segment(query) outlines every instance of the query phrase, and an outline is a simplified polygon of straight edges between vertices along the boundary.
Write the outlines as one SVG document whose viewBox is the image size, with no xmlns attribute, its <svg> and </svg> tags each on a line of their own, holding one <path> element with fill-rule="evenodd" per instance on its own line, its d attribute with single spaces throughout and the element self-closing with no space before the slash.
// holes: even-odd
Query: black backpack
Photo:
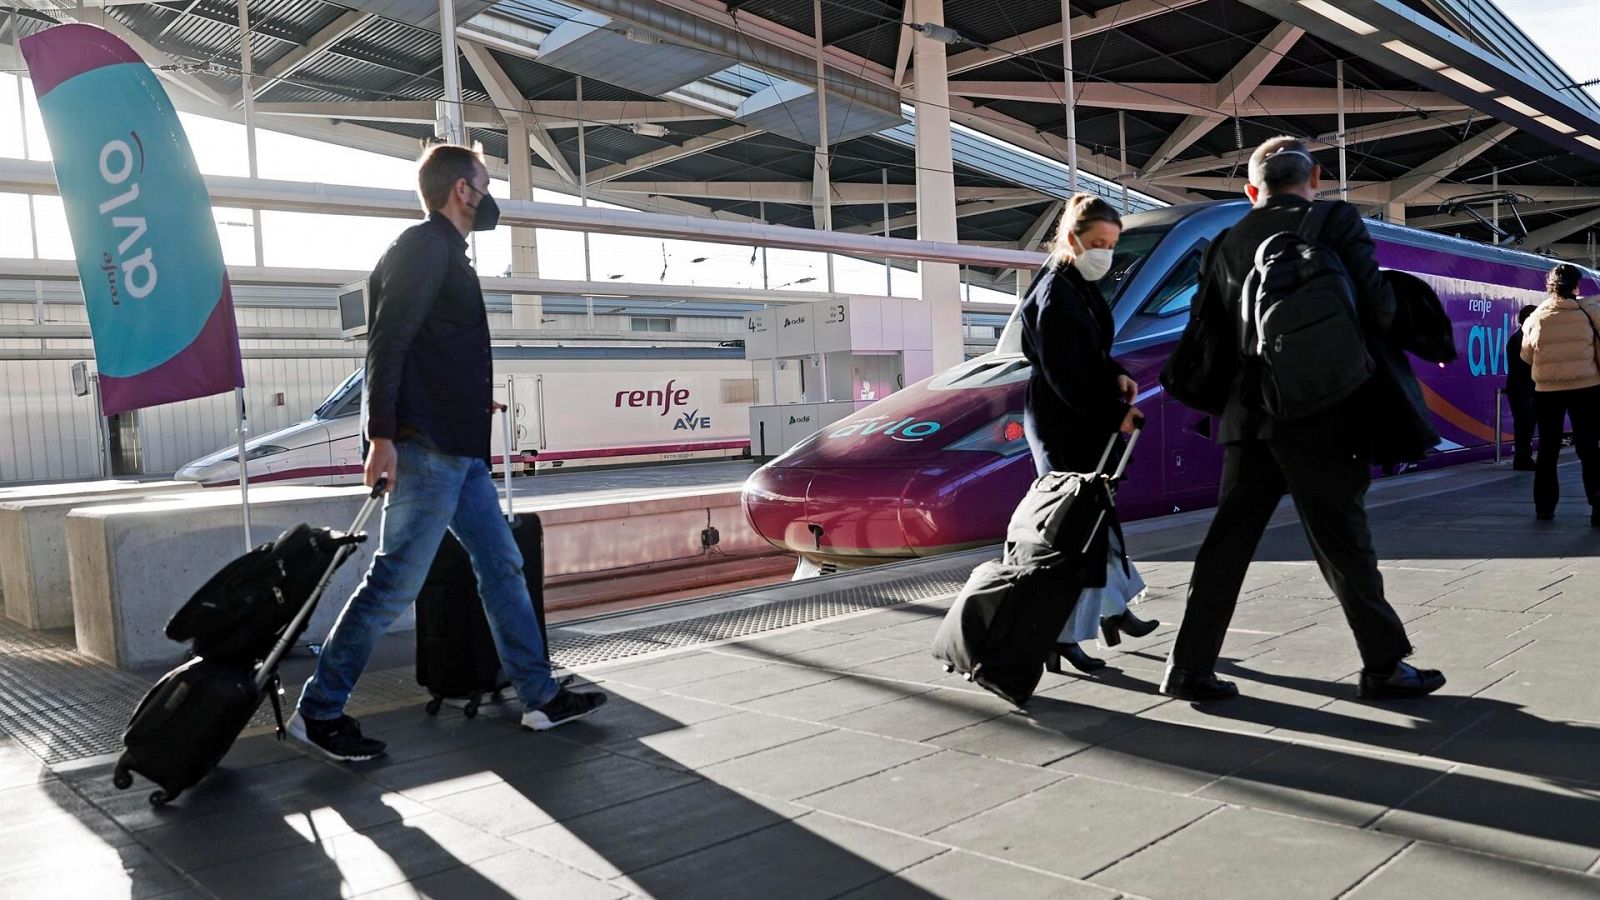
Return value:
<svg viewBox="0 0 1600 900">
<path fill-rule="evenodd" d="M 1315 201 L 1298 232 L 1282 232 L 1265 239 L 1257 249 L 1254 268 L 1246 279 L 1241 292 L 1241 351 L 1245 357 L 1257 360 L 1262 408 L 1277 419 L 1294 419 L 1327 410 L 1356 391 L 1371 378 L 1376 368 L 1365 341 L 1352 280 L 1338 255 L 1315 242 L 1332 204 Z"/>
<path fill-rule="evenodd" d="M 267 655 L 313 591 L 341 545 L 340 535 L 328 529 L 299 524 L 281 534 L 275 541 L 263 544 L 227 564 L 199 588 L 167 624 L 165 634 L 172 640 L 191 643 L 195 654 L 214 661 L 249 668 Z"/>
</svg>

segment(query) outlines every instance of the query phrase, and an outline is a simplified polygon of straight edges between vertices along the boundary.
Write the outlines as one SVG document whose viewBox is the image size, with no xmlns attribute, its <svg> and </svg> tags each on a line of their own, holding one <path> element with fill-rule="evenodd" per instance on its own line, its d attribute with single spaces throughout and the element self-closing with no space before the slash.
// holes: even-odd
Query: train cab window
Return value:
<svg viewBox="0 0 1600 900">
<path fill-rule="evenodd" d="M 1204 247 L 1203 243 L 1185 257 L 1168 275 L 1161 285 L 1139 310 L 1139 314 L 1161 318 L 1165 318 L 1188 311 L 1198 291 Z"/>
<path fill-rule="evenodd" d="M 991 387 L 1002 385 L 1025 379 L 1030 374 L 1030 365 L 1025 358 L 986 355 L 957 366 L 934 378 L 929 384 L 930 390 L 958 390 Z"/>
<path fill-rule="evenodd" d="M 358 415 L 360 410 L 364 369 L 357 369 L 328 396 L 312 415 L 317 419 L 330 420 Z"/>
</svg>

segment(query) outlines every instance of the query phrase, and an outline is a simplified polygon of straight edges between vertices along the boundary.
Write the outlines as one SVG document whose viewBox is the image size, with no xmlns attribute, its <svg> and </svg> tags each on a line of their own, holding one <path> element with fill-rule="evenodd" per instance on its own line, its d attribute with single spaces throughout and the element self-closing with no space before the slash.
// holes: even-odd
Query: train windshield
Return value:
<svg viewBox="0 0 1600 900">
<path fill-rule="evenodd" d="M 1115 249 L 1111 268 L 1098 284 L 1108 304 L 1115 308 L 1118 296 L 1168 233 L 1170 227 L 1134 228 L 1123 232 Z M 1020 321 L 1014 312 L 997 342 L 995 353 L 999 355 L 1020 355 L 1022 350 Z"/>
<path fill-rule="evenodd" d="M 341 383 L 313 413 L 313 417 L 322 420 L 330 420 L 358 414 L 360 410 L 360 401 L 364 369 L 357 369 Z"/>
<path fill-rule="evenodd" d="M 1109 305 L 1115 306 L 1117 298 L 1155 248 L 1167 234 L 1169 228 L 1134 228 L 1123 232 L 1115 248 L 1111 267 L 1106 274 L 1097 284 Z"/>
</svg>

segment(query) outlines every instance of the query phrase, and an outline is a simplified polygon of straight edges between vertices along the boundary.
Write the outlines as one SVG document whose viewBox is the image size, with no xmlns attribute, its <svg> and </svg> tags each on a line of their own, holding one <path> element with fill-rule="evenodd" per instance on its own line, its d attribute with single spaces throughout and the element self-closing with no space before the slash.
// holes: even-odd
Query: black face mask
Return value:
<svg viewBox="0 0 1600 900">
<path fill-rule="evenodd" d="M 485 194 L 476 208 L 472 227 L 472 231 L 491 231 L 497 227 L 500 217 L 500 211 L 494 196 Z"/>
<path fill-rule="evenodd" d="M 474 208 L 474 219 L 471 227 L 471 231 L 490 231 L 497 227 L 500 216 L 500 210 L 494 197 L 483 192 L 479 192 L 481 196 L 480 203 Z M 468 186 L 475 191 L 478 189 L 469 184 Z"/>
</svg>

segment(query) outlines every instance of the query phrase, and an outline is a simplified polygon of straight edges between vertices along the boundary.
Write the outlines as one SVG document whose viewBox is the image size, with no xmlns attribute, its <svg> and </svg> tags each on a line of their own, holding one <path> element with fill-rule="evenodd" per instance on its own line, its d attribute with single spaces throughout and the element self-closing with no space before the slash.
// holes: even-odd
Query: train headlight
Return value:
<svg viewBox="0 0 1600 900">
<path fill-rule="evenodd" d="M 984 425 L 951 445 L 948 449 L 963 451 L 989 452 L 1005 457 L 1014 456 L 1029 450 L 1021 415 L 1016 413 L 1008 413 Z"/>
</svg>

